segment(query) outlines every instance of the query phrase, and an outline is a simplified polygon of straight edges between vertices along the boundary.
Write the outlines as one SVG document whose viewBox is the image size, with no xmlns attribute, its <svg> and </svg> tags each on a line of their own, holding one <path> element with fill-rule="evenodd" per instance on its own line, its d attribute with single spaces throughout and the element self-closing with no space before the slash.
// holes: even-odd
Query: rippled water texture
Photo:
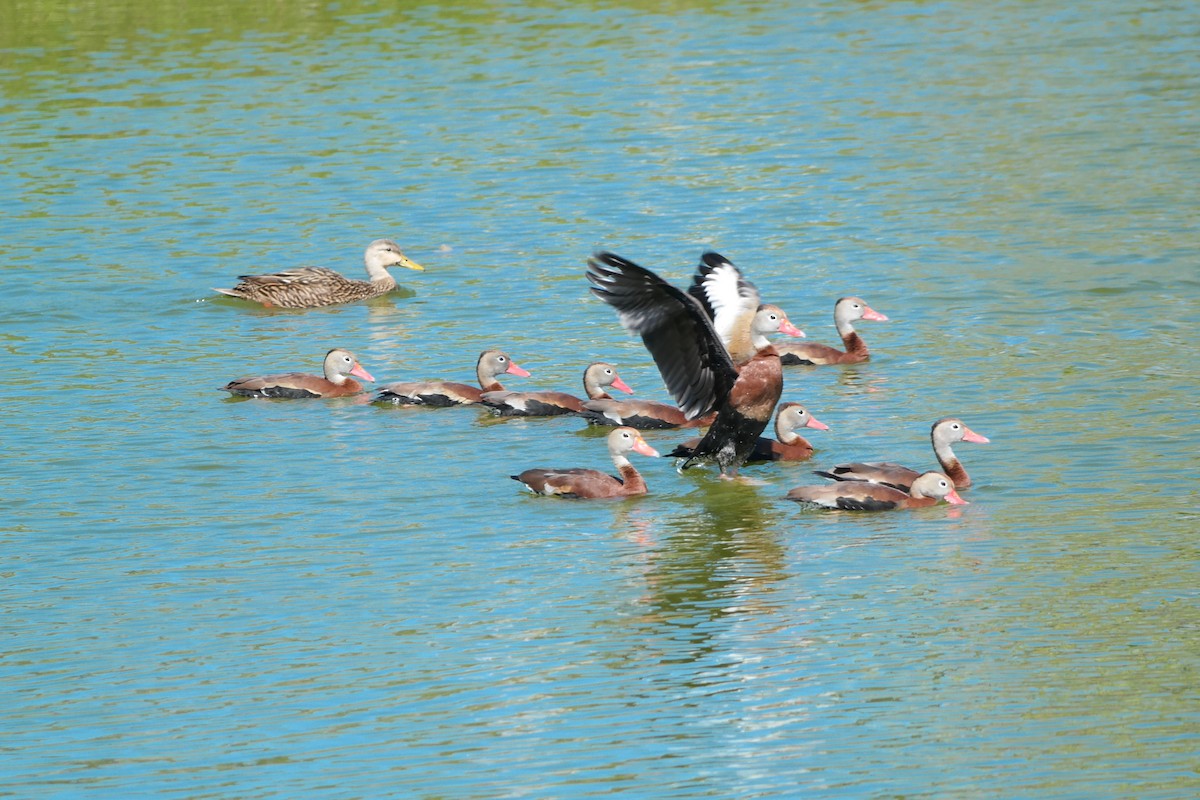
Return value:
<svg viewBox="0 0 1200 800">
<path fill-rule="evenodd" d="M 117 3 L 13 2 L 0 12 L 0 83 L 4 381 L 0 795 L 17 797 L 392 798 L 1184 798 L 1199 795 L 1196 431 L 1200 75 L 1195 7 L 1184 3 L 515 3 L 407 4 Z M 607 466 L 601 435 L 578 419 L 496 420 L 473 409 L 401 410 L 355 401 L 244 401 L 216 390 L 234 377 L 316 368 L 330 346 L 349 347 L 381 382 L 432 377 L 470 380 L 478 352 L 500 346 L 534 374 L 509 385 L 575 391 L 588 361 L 611 360 L 642 398 L 667 399 L 648 353 L 586 289 L 583 262 L 595 248 L 611 248 L 684 284 L 707 247 L 727 255 L 815 341 L 831 342 L 833 300 L 856 293 L 891 319 L 859 326 L 874 356 L 863 366 L 787 370 L 785 393 L 829 424 L 811 465 L 748 467 L 740 485 L 638 457 L 652 494 L 632 501 L 586 503 L 531 497 L 507 476 L 530 466 Z M 819 465 L 880 458 L 931 466 L 927 428 L 941 415 L 958 415 L 992 443 L 957 447 L 975 481 L 965 506 L 871 515 L 808 512 L 779 498 Z M 362 277 L 362 248 L 379 236 L 395 238 L 426 272 L 396 271 L 405 289 L 379 301 L 300 313 L 259 309 L 214 295 L 242 274 L 315 263 Z M 654 431 L 649 443 L 667 451 L 683 436 Z"/>
</svg>

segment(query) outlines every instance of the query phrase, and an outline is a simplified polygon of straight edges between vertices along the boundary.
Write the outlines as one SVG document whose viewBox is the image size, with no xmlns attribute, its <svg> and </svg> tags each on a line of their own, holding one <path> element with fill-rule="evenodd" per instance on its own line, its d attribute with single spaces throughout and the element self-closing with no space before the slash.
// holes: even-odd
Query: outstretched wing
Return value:
<svg viewBox="0 0 1200 800">
<path fill-rule="evenodd" d="M 703 254 L 688 293 L 700 303 L 711 320 L 723 344 L 728 348 L 736 328 L 745 324 L 746 316 L 755 314 L 760 304 L 760 295 L 755 285 L 745 279 L 738 268 L 719 254 L 710 251 Z"/>
<path fill-rule="evenodd" d="M 612 253 L 599 252 L 589 259 L 588 279 L 592 282 L 591 292 L 616 309 L 622 324 L 626 329 L 640 336 L 659 369 L 667 389 L 688 418 L 693 419 L 714 410 L 727 396 L 737 377 L 737 372 L 709 317 L 698 301 L 650 271 Z"/>
</svg>

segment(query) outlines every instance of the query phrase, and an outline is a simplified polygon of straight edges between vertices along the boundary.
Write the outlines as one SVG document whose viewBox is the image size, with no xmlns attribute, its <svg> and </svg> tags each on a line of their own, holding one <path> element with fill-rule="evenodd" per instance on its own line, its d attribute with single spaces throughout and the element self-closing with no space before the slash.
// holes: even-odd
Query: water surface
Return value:
<svg viewBox="0 0 1200 800">
<path fill-rule="evenodd" d="M 1195 452 L 1198 272 L 1196 19 L 1189 6 L 1105 3 L 1061 9 L 1022 3 L 474 3 L 392 9 L 366 2 L 308 5 L 18 2 L 2 14 L 0 56 L 4 391 L 3 526 L 2 793 L 18 797 L 707 797 L 1184 798 L 1200 790 Z M 583 261 L 597 247 L 613 249 L 684 284 L 707 247 L 731 257 L 813 340 L 831 342 L 833 300 L 858 293 L 892 321 L 860 326 L 874 357 L 863 366 L 788 371 L 785 393 L 829 424 L 812 465 L 747 467 L 748 485 L 641 459 L 651 496 L 589 505 L 528 496 L 507 476 L 529 466 L 605 466 L 602 435 L 575 419 L 495 420 L 473 409 L 387 409 L 356 401 L 266 402 L 231 400 L 215 388 L 242 375 L 317 368 L 327 348 L 348 346 L 381 381 L 435 377 L 469 380 L 479 351 L 501 346 L 534 375 L 512 385 L 575 390 L 589 360 L 611 360 L 641 397 L 667 398 L 647 352 L 585 288 Z M 928 425 L 952 413 L 993 441 L 957 449 L 975 479 L 969 506 L 877 515 L 809 513 L 779 498 L 818 465 L 873 457 L 929 466 Z M 302 312 L 257 309 L 213 295 L 243 273 L 314 263 L 361 275 L 361 250 L 375 237 L 392 236 L 428 271 L 399 273 L 406 290 L 376 302 Z M 668 451 L 681 435 L 657 431 L 650 443 Z"/>
</svg>

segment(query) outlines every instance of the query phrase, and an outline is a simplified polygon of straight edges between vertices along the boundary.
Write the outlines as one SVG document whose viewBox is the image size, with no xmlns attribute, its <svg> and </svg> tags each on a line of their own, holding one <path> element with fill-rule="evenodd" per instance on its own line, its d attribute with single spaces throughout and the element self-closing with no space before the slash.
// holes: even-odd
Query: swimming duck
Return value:
<svg viewBox="0 0 1200 800">
<path fill-rule="evenodd" d="M 879 511 L 932 506 L 942 500 L 955 505 L 968 504 L 957 494 L 953 483 L 946 475 L 936 472 L 928 472 L 919 476 L 912 484 L 909 492 L 880 484 L 861 481 L 844 481 L 833 484 L 797 487 L 790 490 L 784 498 L 805 504 L 824 508 L 863 511 Z"/>
<path fill-rule="evenodd" d="M 296 308 L 313 308 L 345 303 L 377 297 L 396 289 L 397 283 L 387 270 L 389 266 L 397 265 L 419 271 L 425 268 L 406 257 L 395 242 L 389 239 L 376 239 L 366 249 L 364 258 L 369 281 L 350 279 L 329 268 L 309 266 L 291 269 L 269 274 L 239 276 L 239 283 L 232 289 L 213 289 L 221 294 L 260 303 L 265 307 Z"/>
<path fill-rule="evenodd" d="M 499 416 L 553 416 L 585 413 L 585 401 L 569 393 L 554 391 L 488 391 L 481 394 L 481 402 Z M 586 397 L 591 400 L 613 399 L 606 389 L 613 388 L 630 394 L 633 390 L 620 378 L 612 364 L 596 362 L 586 368 L 583 375 L 583 383 Z"/>
<path fill-rule="evenodd" d="M 854 330 L 853 323 L 858 320 L 886 321 L 888 317 L 870 308 L 860 297 L 843 297 L 835 303 L 834 317 L 836 327 L 846 349 L 842 351 L 827 345 L 816 343 L 780 343 L 775 346 L 784 365 L 802 364 L 815 365 L 858 363 L 869 359 L 869 351 L 861 336 Z"/>
<path fill-rule="evenodd" d="M 793 402 L 780 404 L 775 421 L 775 439 L 759 437 L 747 461 L 784 461 L 791 462 L 808 460 L 815 450 L 809 441 L 796 432 L 802 428 L 810 428 L 818 430 L 828 430 L 829 426 L 813 417 L 803 405 Z M 701 440 L 698 436 L 678 446 L 669 455 L 673 457 L 690 458 Z"/>
<path fill-rule="evenodd" d="M 524 484 L 532 491 L 538 494 L 587 499 L 622 497 L 647 494 L 647 484 L 626 456 L 630 451 L 657 458 L 658 453 L 646 443 L 638 431 L 628 427 L 618 427 L 608 434 L 607 444 L 610 456 L 619 473 L 618 478 L 597 470 L 581 468 L 555 469 L 530 469 L 509 477 Z"/>
<path fill-rule="evenodd" d="M 504 387 L 497 378 L 504 373 L 527 378 L 531 374 L 516 364 L 506 353 L 498 350 L 488 350 L 481 353 L 477 361 L 476 372 L 479 388 L 462 383 L 437 380 L 431 381 L 391 383 L 380 387 L 375 402 L 388 402 L 398 405 L 424 405 L 441 407 L 476 404 L 480 403 L 482 394 L 491 391 L 502 391 Z"/>
<path fill-rule="evenodd" d="M 961 441 L 976 443 L 989 443 L 989 439 L 971 430 L 960 419 L 948 417 L 937 420 L 931 427 L 930 437 L 935 455 L 942 470 L 953 481 L 955 488 L 962 489 L 971 486 L 971 480 L 967 472 L 952 450 L 952 444 Z M 855 462 L 838 464 L 827 470 L 815 471 L 817 475 L 839 481 L 868 481 L 907 491 L 920 472 L 892 462 Z"/>
<path fill-rule="evenodd" d="M 354 375 L 374 383 L 374 378 L 360 365 L 354 354 L 345 349 L 335 348 L 328 352 L 323 361 L 324 377 L 302 373 L 289 373 L 237 379 L 220 388 L 234 395 L 250 397 L 283 398 L 331 398 L 355 395 L 363 390 L 363 386 L 348 376 Z"/>
</svg>

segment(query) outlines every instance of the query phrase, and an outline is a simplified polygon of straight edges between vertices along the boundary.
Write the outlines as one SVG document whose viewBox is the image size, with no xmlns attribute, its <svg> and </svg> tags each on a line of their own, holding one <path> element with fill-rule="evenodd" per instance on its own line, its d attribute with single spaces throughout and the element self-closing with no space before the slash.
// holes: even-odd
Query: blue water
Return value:
<svg viewBox="0 0 1200 800">
<path fill-rule="evenodd" d="M 1193 47 L 1200 23 L 1188 4 L 864 3 L 476 4 L 390 8 L 366 2 L 284 7 L 217 3 L 19 3 L 0 23 L 3 408 L 0 709 L 0 796 L 239 798 L 754 798 L 1189 798 L 1200 789 L 1196 411 L 1200 78 Z M 317 368 L 330 346 L 350 347 L 380 382 L 439 377 L 470 381 L 479 351 L 500 346 L 534 374 L 509 386 L 575 391 L 588 361 L 611 360 L 641 398 L 668 399 L 648 353 L 586 289 L 584 261 L 595 248 L 610 248 L 684 285 L 705 248 L 726 254 L 815 341 L 834 343 L 833 300 L 857 293 L 891 320 L 859 326 L 874 356 L 862 366 L 787 370 L 784 400 L 801 401 L 833 430 L 808 432 L 818 451 L 811 464 L 748 466 L 744 484 L 638 457 L 650 496 L 591 504 L 532 497 L 507 476 L 531 466 L 608 466 L 602 436 L 577 419 L 497 420 L 475 409 L 384 409 L 362 401 L 242 401 L 216 389 L 240 376 Z M 834 461 L 883 458 L 932 467 L 928 426 L 954 414 L 993 442 L 956 448 L 974 479 L 967 506 L 873 515 L 808 512 L 779 498 Z M 379 236 L 395 238 L 426 272 L 396 271 L 405 289 L 381 301 L 300 312 L 258 309 L 214 295 L 241 274 L 316 263 L 361 278 L 362 248 Z M 669 430 L 646 435 L 661 452 L 687 437 Z"/>
</svg>

